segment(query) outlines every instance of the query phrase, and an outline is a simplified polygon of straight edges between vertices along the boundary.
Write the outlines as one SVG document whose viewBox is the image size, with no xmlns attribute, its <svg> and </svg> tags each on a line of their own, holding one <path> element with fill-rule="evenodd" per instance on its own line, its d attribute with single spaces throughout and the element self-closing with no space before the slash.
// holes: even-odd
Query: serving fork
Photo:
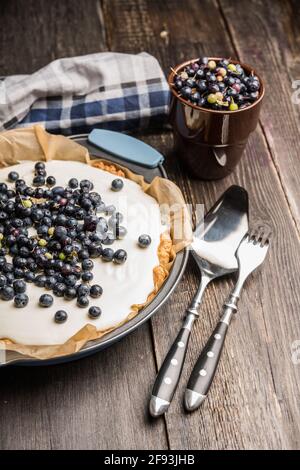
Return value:
<svg viewBox="0 0 300 470">
<path fill-rule="evenodd" d="M 165 358 L 158 372 L 152 391 L 149 409 L 152 416 L 157 417 L 166 412 L 170 405 L 180 378 L 193 325 L 200 315 L 199 308 L 206 287 L 210 282 L 219 277 L 230 274 L 238 269 L 235 253 L 242 239 L 249 229 L 248 224 L 248 194 L 244 188 L 237 186 L 230 186 L 205 216 L 203 220 L 196 226 L 191 247 L 191 252 L 199 268 L 201 275 L 201 281 L 198 289 L 191 303 L 187 309 L 183 325 Z"/>
<path fill-rule="evenodd" d="M 228 299 L 223 306 L 223 313 L 221 318 L 206 345 L 202 351 L 196 363 L 189 379 L 184 399 L 185 407 L 188 411 L 192 411 L 198 408 L 202 404 L 206 397 L 212 383 L 220 358 L 228 329 L 233 315 L 237 313 L 237 307 L 243 285 L 250 274 L 259 266 L 263 263 L 269 247 L 269 241 L 270 231 L 266 228 L 260 227 L 245 236 L 240 244 L 236 254 L 238 265 L 238 279 Z"/>
</svg>

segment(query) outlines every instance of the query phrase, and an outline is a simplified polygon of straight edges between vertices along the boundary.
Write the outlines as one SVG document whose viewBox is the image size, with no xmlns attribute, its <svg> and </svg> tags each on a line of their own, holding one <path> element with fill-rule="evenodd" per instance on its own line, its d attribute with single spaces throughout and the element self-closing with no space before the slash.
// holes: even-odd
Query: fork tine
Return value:
<svg viewBox="0 0 300 470">
<path fill-rule="evenodd" d="M 259 240 L 262 226 L 255 226 L 251 229 L 250 234 L 250 238 L 252 242 L 257 243 Z"/>
<path fill-rule="evenodd" d="M 269 240 L 271 235 L 271 231 L 270 227 L 266 226 L 259 225 L 257 226 L 256 226 L 250 231 L 249 238 L 254 244 L 258 244 L 262 246 L 263 247 L 267 243 L 269 243 Z"/>
<path fill-rule="evenodd" d="M 261 246 L 264 247 L 264 246 L 269 244 L 270 243 L 271 231 L 272 230 L 266 230 L 262 238 L 261 242 Z"/>
</svg>

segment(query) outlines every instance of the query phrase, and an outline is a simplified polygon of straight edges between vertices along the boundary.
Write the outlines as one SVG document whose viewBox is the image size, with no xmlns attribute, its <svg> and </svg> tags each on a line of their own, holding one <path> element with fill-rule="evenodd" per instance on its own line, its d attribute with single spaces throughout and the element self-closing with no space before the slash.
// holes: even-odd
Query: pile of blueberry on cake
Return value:
<svg viewBox="0 0 300 470">
<path fill-rule="evenodd" d="M 47 175 L 45 163 L 37 162 L 34 166 L 34 172 L 31 185 L 26 184 L 25 180 L 19 177 L 18 171 L 9 171 L 8 176 L 8 184 L 4 182 L 0 183 L 0 300 L 11 301 L 15 308 L 25 308 L 29 303 L 28 282 L 43 290 L 39 298 L 39 308 L 48 308 L 52 306 L 56 296 L 68 301 L 74 299 L 78 307 L 87 309 L 88 317 L 95 320 L 101 316 L 101 307 L 93 305 L 93 299 L 99 298 L 103 293 L 102 287 L 93 280 L 94 263 L 103 262 L 119 265 L 127 261 L 127 252 L 121 248 L 114 250 L 113 243 L 126 237 L 127 229 L 122 225 L 123 217 L 114 205 L 106 205 L 99 193 L 95 191 L 93 183 L 87 179 L 70 178 L 66 187 L 57 185 L 55 176 Z M 146 248 L 151 244 L 151 236 L 142 233 L 136 240 L 137 247 Z M 55 312 L 53 320 L 57 323 L 64 323 L 68 317 L 67 311 L 60 309 Z M 117 192 L 123 190 L 124 183 L 121 178 L 114 178 L 111 183 L 110 191 Z"/>
<path fill-rule="evenodd" d="M 222 111 L 233 111 L 246 108 L 256 101 L 259 97 L 261 85 L 258 77 L 252 72 L 249 75 L 240 64 L 235 64 L 227 59 L 215 60 L 204 57 L 188 65 L 181 70 L 176 72 L 173 85 L 179 95 L 183 98 L 195 105 L 205 108 Z"/>
</svg>

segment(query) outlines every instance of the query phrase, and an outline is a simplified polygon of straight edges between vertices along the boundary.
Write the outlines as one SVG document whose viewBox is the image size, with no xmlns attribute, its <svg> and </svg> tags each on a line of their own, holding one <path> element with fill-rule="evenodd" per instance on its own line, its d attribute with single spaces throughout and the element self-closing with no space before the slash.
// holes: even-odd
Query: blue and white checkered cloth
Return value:
<svg viewBox="0 0 300 470">
<path fill-rule="evenodd" d="M 164 125 L 168 109 L 169 95 L 168 84 L 157 60 L 146 52 L 135 55 L 106 52 L 56 60 L 31 75 L 21 75 L 5 77 L 0 83 L 0 131 L 20 127 L 27 127 L 37 123 L 44 125 L 45 129 L 51 132 L 67 135 L 89 132 L 93 128 L 102 128 L 120 131 L 136 130 Z"/>
</svg>

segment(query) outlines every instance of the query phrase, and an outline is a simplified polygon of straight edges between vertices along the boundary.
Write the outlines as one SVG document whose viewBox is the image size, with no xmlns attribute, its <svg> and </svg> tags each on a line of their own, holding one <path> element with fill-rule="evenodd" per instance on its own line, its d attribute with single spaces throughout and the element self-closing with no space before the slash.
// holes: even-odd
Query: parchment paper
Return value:
<svg viewBox="0 0 300 470">
<path fill-rule="evenodd" d="M 80 350 L 88 341 L 97 339 L 125 323 L 136 315 L 146 304 L 152 300 L 164 282 L 168 275 L 177 252 L 189 245 L 192 239 L 192 232 L 190 220 L 181 191 L 176 185 L 169 180 L 157 177 L 150 183 L 145 182 L 143 176 L 135 174 L 125 167 L 102 159 L 91 160 L 87 149 L 75 142 L 65 137 L 49 134 L 39 125 L 32 128 L 18 129 L 0 133 L 0 167 L 14 165 L 23 160 L 41 161 L 58 160 L 70 160 L 83 162 L 100 169 L 131 179 L 141 186 L 144 192 L 155 198 L 162 207 L 172 207 L 169 220 L 171 229 L 162 234 L 158 250 L 159 265 L 153 270 L 154 288 L 143 304 L 133 305 L 131 312 L 123 322 L 107 330 L 98 330 L 89 323 L 63 344 L 47 346 L 24 345 L 16 343 L 7 338 L 0 338 L 0 349 L 15 351 L 28 356 L 40 359 L 47 359 L 63 355 L 68 355 Z"/>
</svg>

